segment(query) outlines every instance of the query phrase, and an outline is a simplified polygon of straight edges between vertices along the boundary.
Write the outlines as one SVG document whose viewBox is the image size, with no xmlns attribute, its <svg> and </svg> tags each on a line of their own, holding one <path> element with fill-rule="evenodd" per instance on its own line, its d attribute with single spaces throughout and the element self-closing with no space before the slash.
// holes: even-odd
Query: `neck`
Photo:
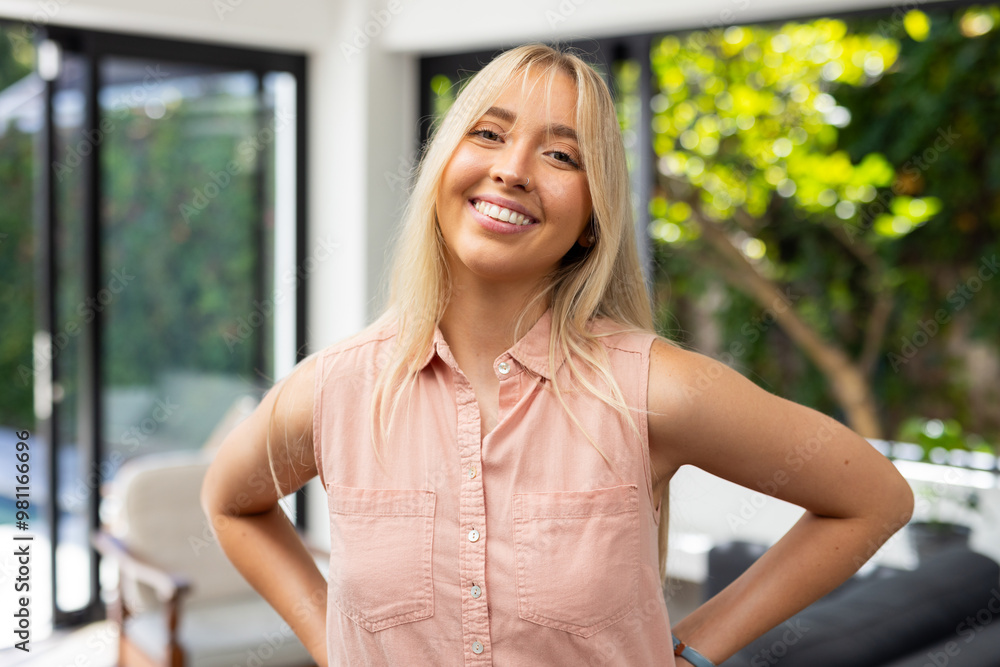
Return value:
<svg viewBox="0 0 1000 667">
<path fill-rule="evenodd" d="M 515 328 L 518 318 L 536 286 L 499 284 L 481 280 L 464 280 L 455 282 L 449 303 L 438 326 L 459 366 L 467 376 L 491 374 L 493 361 L 516 342 L 518 338 Z M 548 308 L 547 299 L 535 303 L 525 316 L 520 334 L 524 334 Z"/>
</svg>

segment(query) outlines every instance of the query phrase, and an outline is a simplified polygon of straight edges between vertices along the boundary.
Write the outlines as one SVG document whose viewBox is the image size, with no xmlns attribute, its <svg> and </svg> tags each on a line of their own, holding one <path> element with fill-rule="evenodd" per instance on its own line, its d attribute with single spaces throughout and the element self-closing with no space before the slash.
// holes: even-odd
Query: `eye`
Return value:
<svg viewBox="0 0 1000 667">
<path fill-rule="evenodd" d="M 501 135 L 497 132 L 488 128 L 479 128 L 471 131 L 469 134 L 481 137 L 487 141 L 494 142 L 501 140 Z"/>
<path fill-rule="evenodd" d="M 580 167 L 579 163 L 571 154 L 561 151 L 550 151 L 548 154 L 553 157 L 556 161 L 578 168 Z"/>
</svg>

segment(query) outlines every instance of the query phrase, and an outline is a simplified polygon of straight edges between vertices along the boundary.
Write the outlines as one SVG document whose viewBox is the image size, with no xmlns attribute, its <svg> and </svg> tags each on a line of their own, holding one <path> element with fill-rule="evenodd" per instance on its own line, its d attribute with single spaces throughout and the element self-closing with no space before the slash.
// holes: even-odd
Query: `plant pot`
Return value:
<svg viewBox="0 0 1000 667">
<path fill-rule="evenodd" d="M 911 522 L 907 528 L 912 545 L 920 561 L 924 561 L 931 557 L 935 554 L 948 548 L 959 547 L 968 547 L 971 530 L 970 526 L 943 522 Z"/>
</svg>

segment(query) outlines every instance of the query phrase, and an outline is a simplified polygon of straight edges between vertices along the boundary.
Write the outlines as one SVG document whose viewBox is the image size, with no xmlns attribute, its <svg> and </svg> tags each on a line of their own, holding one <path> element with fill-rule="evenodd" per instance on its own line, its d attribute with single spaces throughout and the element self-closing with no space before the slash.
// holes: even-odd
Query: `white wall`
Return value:
<svg viewBox="0 0 1000 667">
<path fill-rule="evenodd" d="M 428 53 L 481 50 L 535 40 L 550 41 L 695 28 L 713 28 L 724 24 L 741 23 L 832 12 L 848 12 L 870 7 L 889 6 L 910 7 L 922 4 L 927 0 L 738 0 L 700 0 L 696 2 L 673 0 L 508 0 L 500 4 L 471 3 L 466 0 L 406 0 L 406 20 L 394 23 L 388 27 L 384 36 L 385 47 L 393 50 Z"/>
</svg>

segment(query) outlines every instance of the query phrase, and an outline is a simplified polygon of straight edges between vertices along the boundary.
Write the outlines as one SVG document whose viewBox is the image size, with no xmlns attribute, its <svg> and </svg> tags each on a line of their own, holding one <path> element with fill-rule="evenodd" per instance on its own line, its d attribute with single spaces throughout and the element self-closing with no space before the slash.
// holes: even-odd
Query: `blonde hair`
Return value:
<svg viewBox="0 0 1000 667">
<path fill-rule="evenodd" d="M 626 158 L 613 100 L 604 79 L 578 55 L 535 43 L 503 52 L 470 79 L 438 127 L 419 166 L 395 244 L 389 295 L 384 313 L 371 327 L 391 326 L 396 332 L 395 349 L 379 370 L 371 403 L 372 436 L 377 460 L 382 463 L 378 440 L 386 438 L 400 404 L 420 369 L 449 300 L 451 287 L 435 203 L 443 172 L 459 143 L 511 82 L 522 76 L 523 83 L 537 70 L 550 81 L 559 73 L 569 76 L 576 85 L 576 130 L 593 205 L 592 230 L 596 242 L 588 248 L 575 246 L 527 304 L 514 326 L 519 338 L 524 332 L 524 315 L 547 298 L 552 311 L 549 361 L 552 368 L 558 354 L 565 360 L 571 380 L 622 414 L 638 433 L 635 421 L 609 368 L 608 357 L 587 324 L 596 317 L 606 317 L 627 329 L 654 332 L 653 316 L 635 240 Z M 665 580 L 667 522 L 667 490 L 662 497 L 659 536 L 660 577 Z M 563 399 L 562 388 L 553 373 L 552 388 L 576 425 L 582 427 Z M 585 371 L 593 372 L 606 391 L 588 381 Z M 587 436 L 600 455 L 608 460 L 597 444 Z"/>
</svg>

